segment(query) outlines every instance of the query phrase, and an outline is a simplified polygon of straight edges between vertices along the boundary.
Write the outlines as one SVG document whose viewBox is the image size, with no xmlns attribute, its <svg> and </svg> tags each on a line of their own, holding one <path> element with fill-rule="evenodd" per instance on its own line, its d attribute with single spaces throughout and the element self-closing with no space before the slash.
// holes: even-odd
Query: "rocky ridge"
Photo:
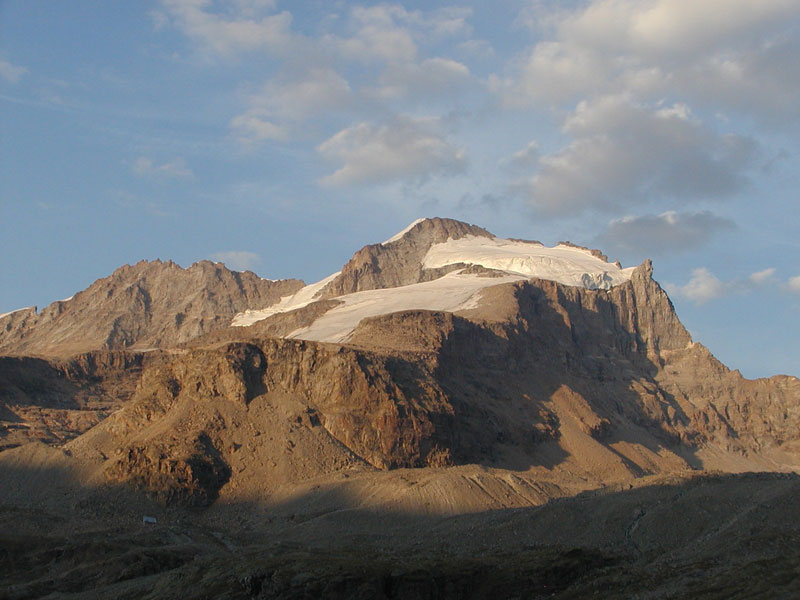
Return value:
<svg viewBox="0 0 800 600">
<path fill-rule="evenodd" d="M 297 280 L 265 280 L 250 272 L 231 271 L 221 264 L 203 260 L 185 269 L 172 262 L 156 260 L 123 266 L 108 277 L 100 279 L 68 300 L 54 302 L 40 312 L 34 307 L 14 312 L 0 318 L 0 354 L 66 357 L 95 350 L 145 349 L 175 345 L 226 325 L 235 314 L 249 308 L 269 306 L 302 287 L 304 282 Z"/>
</svg>

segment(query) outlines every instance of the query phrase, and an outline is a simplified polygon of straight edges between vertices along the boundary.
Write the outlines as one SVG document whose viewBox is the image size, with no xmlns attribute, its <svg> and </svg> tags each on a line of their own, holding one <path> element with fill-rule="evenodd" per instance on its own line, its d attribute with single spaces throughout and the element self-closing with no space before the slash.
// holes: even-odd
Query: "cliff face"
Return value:
<svg viewBox="0 0 800 600">
<path fill-rule="evenodd" d="M 202 261 L 184 270 L 173 262 L 143 261 L 132 266 L 121 267 L 110 276 L 99 280 L 69 300 L 55 302 L 38 313 L 34 308 L 18 311 L 0 319 L 0 354 L 57 356 L 64 357 L 93 350 L 144 349 L 174 345 L 227 325 L 236 313 L 249 308 L 261 308 L 278 302 L 281 297 L 292 293 L 303 286 L 299 280 L 268 281 L 250 272 L 232 272 L 220 264 Z"/>
</svg>

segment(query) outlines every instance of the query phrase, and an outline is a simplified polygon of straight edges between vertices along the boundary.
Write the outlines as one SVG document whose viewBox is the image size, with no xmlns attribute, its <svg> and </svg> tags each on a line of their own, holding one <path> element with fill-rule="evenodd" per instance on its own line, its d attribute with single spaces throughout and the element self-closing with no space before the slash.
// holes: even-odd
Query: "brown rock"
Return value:
<svg viewBox="0 0 800 600">
<path fill-rule="evenodd" d="M 298 290 L 303 284 L 298 280 L 271 281 L 262 279 L 253 273 L 229 271 L 223 264 L 201 261 L 184 270 L 173 262 L 143 261 L 134 265 L 121 267 L 110 276 L 99 280 L 69 300 L 53 303 L 37 314 L 34 309 L 19 311 L 0 319 L 0 354 L 39 355 L 64 357 L 83 352 L 104 349 L 146 349 L 171 346 L 186 341 L 213 330 L 227 327 L 235 314 L 249 308 L 263 308 Z"/>
</svg>

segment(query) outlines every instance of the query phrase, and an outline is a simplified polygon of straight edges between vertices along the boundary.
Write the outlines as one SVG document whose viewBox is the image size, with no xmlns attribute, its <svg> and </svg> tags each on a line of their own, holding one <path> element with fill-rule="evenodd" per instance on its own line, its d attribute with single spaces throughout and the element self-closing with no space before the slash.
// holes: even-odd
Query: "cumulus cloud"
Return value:
<svg viewBox="0 0 800 600">
<path fill-rule="evenodd" d="M 432 37 L 451 36 L 471 33 L 472 29 L 468 21 L 473 11 L 468 7 L 444 7 L 424 12 L 417 10 L 409 10 L 398 4 L 380 4 L 373 6 L 356 6 L 350 10 L 350 21 L 354 34 L 348 37 L 328 36 L 327 41 L 332 44 L 345 56 L 365 61 L 381 60 L 391 62 L 413 61 L 417 57 L 418 45 L 414 38 L 428 39 Z"/>
<path fill-rule="evenodd" d="M 693 116 L 686 105 L 678 104 L 668 107 L 650 107 L 635 102 L 625 96 L 607 96 L 581 103 L 563 124 L 562 130 L 573 141 L 559 152 L 542 156 L 535 173 L 530 179 L 514 182 L 512 189 L 523 194 L 540 213 L 546 215 L 573 215 L 591 209 L 613 212 L 649 201 L 664 199 L 685 203 L 695 200 L 721 198 L 738 192 L 748 184 L 747 171 L 754 163 L 757 153 L 756 143 L 750 138 L 736 135 L 721 135 L 707 128 Z"/>
<path fill-rule="evenodd" d="M 345 60 L 382 66 L 376 85 L 366 85 L 363 90 L 366 95 L 379 100 L 403 99 L 419 102 L 457 93 L 471 77 L 469 67 L 451 58 L 436 56 L 428 58 L 421 56 L 425 47 L 439 38 L 470 34 L 471 30 L 468 20 L 472 9 L 459 7 L 446 7 L 427 11 L 409 10 L 399 5 L 380 4 L 375 6 L 356 6 L 351 9 L 349 22 L 353 32 L 348 36 L 325 36 L 323 44 Z"/>
<path fill-rule="evenodd" d="M 797 3 L 793 0 L 762 0 L 758 3 L 747 0 L 706 0 L 700 3 L 683 0 L 658 0 L 646 2 L 635 0 L 595 0 L 585 7 L 567 16 L 559 26 L 562 37 L 609 50 L 634 51 L 647 56 L 691 57 L 700 52 L 727 47 L 732 37 L 751 36 L 796 16 Z"/>
<path fill-rule="evenodd" d="M 664 253 L 686 252 L 700 247 L 709 241 L 717 233 L 735 228 L 735 224 L 728 219 L 719 217 L 708 211 L 678 213 L 673 210 L 657 215 L 627 216 L 610 222 L 607 228 L 596 239 L 596 243 L 607 251 L 619 253 L 655 254 Z"/>
<path fill-rule="evenodd" d="M 693 269 L 690 281 L 682 286 L 667 284 L 665 286 L 670 294 L 688 299 L 698 305 L 704 304 L 711 300 L 722 296 L 729 292 L 732 284 L 723 282 L 716 277 L 705 267 Z"/>
<path fill-rule="evenodd" d="M 313 68 L 299 76 L 272 80 L 263 85 L 259 91 L 248 98 L 248 109 L 231 120 L 230 127 L 239 140 L 246 143 L 254 143 L 269 140 L 285 140 L 289 138 L 293 124 L 326 111 L 331 111 L 346 106 L 351 100 L 352 94 L 349 83 L 331 68 Z"/>
<path fill-rule="evenodd" d="M 720 280 L 705 267 L 693 269 L 690 280 L 683 286 L 668 283 L 664 286 L 671 295 L 684 298 L 698 305 L 704 304 L 714 299 L 736 293 L 744 293 L 751 292 L 756 289 L 771 286 L 777 282 L 774 276 L 776 269 L 770 268 L 755 272 L 743 279 L 736 278 L 726 281 Z"/>
<path fill-rule="evenodd" d="M 418 48 L 411 32 L 403 23 L 411 20 L 412 14 L 401 6 L 384 4 L 370 7 L 356 6 L 351 11 L 351 20 L 356 30 L 352 36 L 344 38 L 332 37 L 327 38 L 345 57 L 368 62 L 377 60 L 386 61 L 412 61 L 416 59 Z"/>
<path fill-rule="evenodd" d="M 464 6 L 449 6 L 438 8 L 428 12 L 427 14 L 416 12 L 416 20 L 422 27 L 435 35 L 448 36 L 460 35 L 461 34 L 467 35 L 472 33 L 472 27 L 469 22 L 469 19 L 472 15 L 472 8 Z"/>
<path fill-rule="evenodd" d="M 776 269 L 774 268 L 768 268 L 766 269 L 752 273 L 748 278 L 749 282 L 754 285 L 759 286 L 774 282 Z"/>
<path fill-rule="evenodd" d="M 796 293 L 800 294 L 800 275 L 791 277 L 788 281 L 788 288 L 792 291 Z"/>
<path fill-rule="evenodd" d="M 274 9 L 274 2 L 259 0 L 236 0 L 218 9 L 211 0 L 160 0 L 165 13 L 157 13 L 157 23 L 162 24 L 166 21 L 170 22 L 187 36 L 192 39 L 204 50 L 216 55 L 231 56 L 244 52 L 262 49 L 273 51 L 285 50 L 291 42 L 293 37 L 290 31 L 292 18 L 290 13 L 286 11 L 276 14 L 264 14 Z"/>
<path fill-rule="evenodd" d="M 312 68 L 302 75 L 304 76 L 267 82 L 259 93 L 251 98 L 251 104 L 256 108 L 278 117 L 298 120 L 314 114 L 322 110 L 342 107 L 350 101 L 351 89 L 346 80 L 331 68 Z"/>
<path fill-rule="evenodd" d="M 455 92 L 469 79 L 470 75 L 469 69 L 463 64 L 454 60 L 436 57 L 430 59 L 426 59 L 418 63 L 409 62 L 389 65 L 381 74 L 379 80 L 380 86 L 373 92 L 374 96 L 381 98 L 397 98 L 410 97 L 416 100 L 424 100 Z"/>
<path fill-rule="evenodd" d="M 796 58 L 800 53 L 800 38 L 788 36 L 783 36 L 777 39 L 771 39 L 755 46 L 749 51 L 735 58 L 726 55 L 716 56 L 697 62 L 667 79 L 655 82 L 654 89 L 666 94 L 669 86 L 678 91 L 696 98 L 697 102 L 757 116 L 761 121 L 783 128 L 789 123 L 797 124 L 800 118 L 800 64 Z"/>
<path fill-rule="evenodd" d="M 179 157 L 167 162 L 159 163 L 148 157 L 142 156 L 136 159 L 132 165 L 132 169 L 136 174 L 147 177 L 166 178 L 192 178 L 194 174 L 184 159 Z"/>
<path fill-rule="evenodd" d="M 0 58 L 0 77 L 13 84 L 18 82 L 24 74 L 29 71 L 26 67 L 15 65 L 10 62 Z"/>
<path fill-rule="evenodd" d="M 538 44 L 526 61 L 519 61 L 518 73 L 510 77 L 504 78 L 493 76 L 489 79 L 490 88 L 499 95 L 503 105 L 510 108 L 526 107 L 540 102 L 557 103 L 584 96 L 600 89 L 606 80 L 606 66 L 601 56 L 578 47 L 554 41 L 545 41 Z"/>
<path fill-rule="evenodd" d="M 464 152 L 449 141 L 442 129 L 438 118 L 419 118 L 402 115 L 385 124 L 360 122 L 339 132 L 318 146 L 317 150 L 326 158 L 343 163 L 340 169 L 320 180 L 322 184 L 331 186 L 398 181 L 419 182 L 433 175 L 450 175 L 463 171 L 466 163 Z"/>
<path fill-rule="evenodd" d="M 254 252 L 246 251 L 223 251 L 210 255 L 214 261 L 221 262 L 231 269 L 238 271 L 251 270 L 258 266 L 261 261 L 260 256 Z"/>
<path fill-rule="evenodd" d="M 708 0 L 700 3 L 683 0 L 595 0 L 570 9 L 537 14 L 539 42 L 517 62 L 510 76 L 493 78 L 492 85 L 507 106 L 522 106 L 544 102 L 558 103 L 598 94 L 629 92 L 650 100 L 677 93 L 694 103 L 745 111 L 771 121 L 800 118 L 797 57 L 798 43 L 796 30 L 800 17 L 796 0 Z"/>
</svg>

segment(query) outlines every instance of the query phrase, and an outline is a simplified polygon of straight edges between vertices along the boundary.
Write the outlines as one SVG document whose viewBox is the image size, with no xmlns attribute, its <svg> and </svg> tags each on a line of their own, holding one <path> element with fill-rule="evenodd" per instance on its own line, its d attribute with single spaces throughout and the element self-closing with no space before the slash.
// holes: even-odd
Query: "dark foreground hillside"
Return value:
<svg viewBox="0 0 800 600">
<path fill-rule="evenodd" d="M 643 481 L 631 489 L 585 493 L 532 508 L 498 510 L 458 516 L 414 515 L 348 507 L 348 500 L 303 496 L 280 505 L 232 505 L 214 516 L 180 509 L 166 510 L 124 490 L 69 490 L 70 484 L 62 479 L 58 491 L 82 496 L 69 514 L 52 507 L 39 508 L 21 501 L 3 506 L 1 514 L 0 597 L 12 599 L 33 598 L 421 598 L 787 598 L 796 597 L 800 566 L 798 503 L 800 476 L 752 474 L 705 476 Z M 154 525 L 141 524 L 141 514 L 151 512 L 160 521 Z M 59 474 L 51 471 L 46 477 L 57 482 Z M 3 478 L 20 475 L 3 471 Z"/>
</svg>

